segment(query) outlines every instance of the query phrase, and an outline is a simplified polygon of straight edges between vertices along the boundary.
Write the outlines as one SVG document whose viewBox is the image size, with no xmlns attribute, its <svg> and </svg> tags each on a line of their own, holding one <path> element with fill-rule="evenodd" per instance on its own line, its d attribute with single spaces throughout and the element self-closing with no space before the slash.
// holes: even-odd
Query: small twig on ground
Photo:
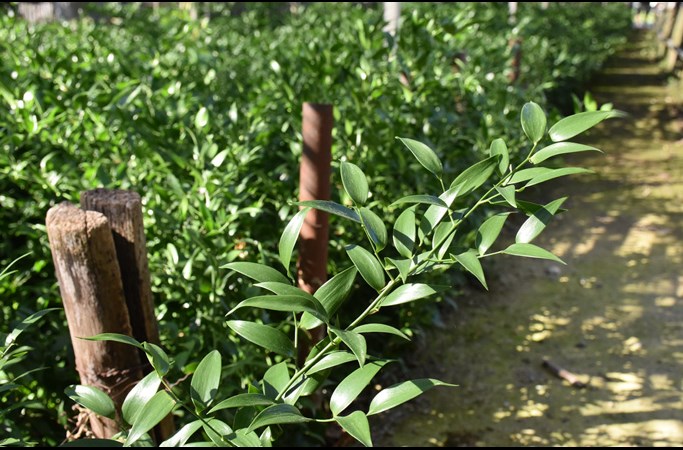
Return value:
<svg viewBox="0 0 683 450">
<path fill-rule="evenodd" d="M 578 388 L 583 388 L 587 387 L 586 383 L 581 381 L 572 373 L 555 364 L 547 359 L 544 358 L 542 363 L 543 367 L 547 369 L 556 376 L 569 382 L 571 386 Z"/>
</svg>

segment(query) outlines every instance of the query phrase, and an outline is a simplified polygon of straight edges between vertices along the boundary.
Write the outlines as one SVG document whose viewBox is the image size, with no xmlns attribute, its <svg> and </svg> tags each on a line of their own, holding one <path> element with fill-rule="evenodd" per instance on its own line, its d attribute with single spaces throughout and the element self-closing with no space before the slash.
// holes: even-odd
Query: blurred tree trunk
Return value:
<svg viewBox="0 0 683 450">
<path fill-rule="evenodd" d="M 43 21 L 60 20 L 70 20 L 78 17 L 78 11 L 77 2 L 19 2 L 18 9 L 21 16 L 31 23 L 35 23 Z"/>
</svg>

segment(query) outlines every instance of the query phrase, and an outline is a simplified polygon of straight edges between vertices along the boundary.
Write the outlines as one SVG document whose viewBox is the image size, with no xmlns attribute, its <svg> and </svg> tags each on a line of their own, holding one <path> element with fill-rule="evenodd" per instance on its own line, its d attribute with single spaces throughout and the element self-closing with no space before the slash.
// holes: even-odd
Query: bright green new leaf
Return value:
<svg viewBox="0 0 683 450">
<path fill-rule="evenodd" d="M 525 243 L 516 243 L 511 245 L 501 252 L 503 253 L 516 256 L 528 257 L 535 258 L 552 260 L 560 263 L 565 264 L 559 257 L 544 249 L 533 244 Z"/>
<path fill-rule="evenodd" d="M 503 197 L 508 204 L 515 208 L 517 207 L 516 198 L 516 191 L 514 186 L 507 186 L 503 187 L 496 187 L 496 191 Z"/>
<path fill-rule="evenodd" d="M 161 379 L 156 371 L 152 371 L 136 384 L 136 386 L 129 392 L 124 401 L 122 407 L 122 411 L 123 419 L 129 424 L 134 423 L 139 413 L 147 402 L 156 394 L 161 383 Z"/>
<path fill-rule="evenodd" d="M 340 382 L 332 394 L 330 400 L 330 410 L 336 417 L 347 407 L 353 402 L 379 371 L 388 361 L 373 361 L 355 370 Z"/>
<path fill-rule="evenodd" d="M 204 128 L 208 123 L 209 119 L 209 115 L 208 110 L 204 107 L 202 107 L 198 112 L 195 118 L 195 126 L 198 130 Z"/>
<path fill-rule="evenodd" d="M 289 371 L 287 367 L 287 363 L 284 361 L 270 367 L 264 375 L 262 380 L 264 395 L 273 399 L 274 400 L 285 388 L 290 379 Z"/>
<path fill-rule="evenodd" d="M 361 219 L 367 233 L 376 251 L 378 252 L 385 248 L 387 243 L 387 229 L 380 217 L 366 207 L 360 207 L 360 213 Z"/>
<path fill-rule="evenodd" d="M 221 355 L 217 350 L 213 350 L 203 358 L 197 367 L 192 377 L 191 383 L 190 396 L 195 406 L 196 411 L 199 413 L 205 410 L 211 403 L 217 394 L 221 376 Z"/>
<path fill-rule="evenodd" d="M 157 373 L 162 377 L 168 373 L 170 366 L 170 360 L 168 356 L 165 351 L 155 344 L 147 342 L 143 342 L 142 345 L 143 349 L 145 352 L 150 363 Z"/>
<path fill-rule="evenodd" d="M 248 262 L 233 262 L 220 267 L 229 269 L 253 279 L 258 282 L 274 281 L 289 284 L 290 280 L 279 271 L 263 264 Z"/>
<path fill-rule="evenodd" d="M 503 139 L 499 138 L 492 141 L 489 151 L 489 156 L 499 156 L 500 160 L 498 168 L 501 175 L 506 173 L 508 169 L 509 163 L 509 152 L 506 144 Z"/>
<path fill-rule="evenodd" d="M 595 151 L 602 152 L 598 149 L 587 145 L 570 142 L 559 142 L 545 147 L 534 154 L 530 159 L 533 164 L 537 164 L 542 162 L 549 158 L 559 155 L 566 154 L 589 151 Z"/>
<path fill-rule="evenodd" d="M 396 328 L 385 324 L 377 323 L 367 323 L 369 324 L 364 324 L 357 327 L 352 330 L 353 331 L 360 334 L 369 333 L 380 333 L 391 334 L 402 338 L 409 341 L 410 339 L 407 335 Z"/>
<path fill-rule="evenodd" d="M 354 210 L 332 201 L 324 200 L 310 200 L 306 201 L 296 202 L 293 204 L 313 208 L 323 211 L 360 223 L 360 217 Z"/>
<path fill-rule="evenodd" d="M 185 425 L 172 436 L 168 439 L 160 444 L 159 447 L 183 447 L 187 442 L 198 430 L 202 428 L 202 420 L 196 420 Z"/>
<path fill-rule="evenodd" d="M 286 312 L 307 312 L 322 321 L 326 323 L 328 320 L 325 309 L 315 297 L 299 295 L 265 295 L 252 297 L 241 302 L 228 312 L 228 315 L 239 309 L 246 307 L 251 307 Z"/>
<path fill-rule="evenodd" d="M 340 171 L 343 185 L 345 190 L 351 198 L 357 205 L 361 206 L 365 204 L 367 200 L 369 192 L 368 182 L 365 175 L 361 169 L 354 164 L 347 162 L 342 162 Z"/>
<path fill-rule="evenodd" d="M 311 208 L 304 208 L 295 215 L 286 226 L 280 238 L 278 247 L 280 260 L 287 272 L 287 275 L 290 276 L 290 267 L 291 257 L 302 227 L 304 222 L 305 216 Z"/>
<path fill-rule="evenodd" d="M 335 417 L 335 421 L 350 435 L 367 447 L 373 447 L 369 424 L 367 417 L 363 411 L 355 411 L 354 412 L 344 417 Z"/>
<path fill-rule="evenodd" d="M 241 394 L 238 394 L 220 402 L 209 411 L 209 415 L 217 411 L 225 409 L 258 406 L 267 406 L 273 404 L 273 400 L 262 394 L 256 393 L 245 393 Z"/>
<path fill-rule="evenodd" d="M 215 167 L 217 168 L 221 166 L 225 160 L 226 158 L 230 153 L 230 149 L 226 149 L 217 154 L 215 157 L 213 157 L 210 163 Z"/>
<path fill-rule="evenodd" d="M 563 197 L 548 204 L 533 213 L 519 229 L 514 242 L 521 243 L 529 243 L 543 231 L 552 218 L 557 212 L 562 204 L 567 200 L 567 197 Z"/>
<path fill-rule="evenodd" d="M 331 326 L 330 329 L 335 335 L 339 337 L 344 344 L 348 347 L 356 357 L 361 367 L 364 366 L 367 355 L 367 344 L 365 339 L 362 335 L 352 331 L 344 331 Z"/>
<path fill-rule="evenodd" d="M 69 385 L 64 391 L 67 396 L 77 403 L 101 416 L 114 419 L 116 412 L 114 404 L 110 397 L 105 393 L 99 389 L 92 386 L 76 385 Z"/>
<path fill-rule="evenodd" d="M 372 400 L 369 408 L 368 415 L 377 414 L 389 410 L 418 396 L 436 386 L 441 386 L 456 387 L 457 385 L 447 383 L 434 379 L 417 379 L 400 383 L 385 389 L 378 393 Z"/>
<path fill-rule="evenodd" d="M 620 111 L 614 110 L 612 111 L 596 111 L 582 112 L 564 118 L 557 122 L 549 131 L 549 135 L 553 142 L 565 141 L 591 128 L 606 119 L 616 117 L 623 117 L 624 113 Z"/>
<path fill-rule="evenodd" d="M 416 233 L 416 226 L 415 207 L 410 207 L 401 213 L 394 224 L 392 236 L 394 246 L 401 256 L 407 258 L 411 258 L 415 243 Z"/>
<path fill-rule="evenodd" d="M 537 144 L 543 137 L 545 133 L 547 123 L 546 116 L 542 108 L 537 104 L 533 102 L 528 102 L 522 107 L 521 118 L 521 122 L 522 128 L 527 137 L 531 140 L 533 144 Z"/>
<path fill-rule="evenodd" d="M 175 405 L 173 398 L 165 391 L 159 391 L 145 404 L 136 417 L 136 421 L 132 425 L 125 442 L 123 446 L 129 446 L 138 440 L 148 431 L 159 423 L 171 412 Z"/>
<path fill-rule="evenodd" d="M 385 285 L 385 275 L 381 264 L 375 255 L 374 255 L 364 248 L 356 245 L 350 245 L 346 247 L 347 253 L 360 274 L 371 287 L 377 291 L 380 291 Z"/>
<path fill-rule="evenodd" d="M 529 187 L 538 184 L 560 177 L 568 175 L 583 173 L 593 173 L 593 171 L 587 169 L 576 167 L 569 167 L 565 168 L 555 169 L 547 173 L 541 174 L 531 179 L 524 187 Z"/>
<path fill-rule="evenodd" d="M 411 139 L 397 137 L 411 152 L 422 166 L 432 173 L 438 178 L 440 179 L 443 171 L 442 163 L 434 151 L 426 145 L 418 141 Z"/>
<path fill-rule="evenodd" d="M 429 195 L 412 195 L 403 197 L 396 201 L 389 206 L 396 206 L 401 204 L 410 203 L 425 204 L 439 206 L 446 208 L 448 206 L 444 201 L 439 198 L 435 196 Z"/>
<path fill-rule="evenodd" d="M 549 173 L 554 170 L 549 168 L 543 167 L 536 167 L 534 168 L 523 169 L 513 174 L 513 175 L 510 179 L 506 181 L 505 185 L 510 185 L 533 179 L 535 177 Z"/>
<path fill-rule="evenodd" d="M 490 157 L 471 166 L 465 170 L 450 184 L 450 189 L 460 186 L 460 189 L 458 195 L 463 196 L 473 191 L 485 183 L 491 176 L 498 165 L 500 159 L 500 155 Z"/>
<path fill-rule="evenodd" d="M 84 337 L 79 339 L 94 341 L 112 341 L 121 343 L 133 346 L 138 348 L 142 350 L 143 348 L 142 344 L 135 339 L 129 336 L 121 334 L 115 333 L 103 333 L 90 337 Z"/>
<path fill-rule="evenodd" d="M 336 351 L 327 354 L 322 358 L 308 370 L 307 375 L 312 375 L 319 372 L 353 361 L 358 361 L 354 354 L 344 351 Z"/>
<path fill-rule="evenodd" d="M 469 272 L 473 274 L 488 291 L 488 287 L 485 278 L 482 266 L 478 258 L 475 250 L 471 250 L 455 256 L 456 260 Z"/>
<path fill-rule="evenodd" d="M 248 431 L 252 431 L 260 427 L 278 424 L 282 424 L 301 423 L 310 421 L 311 419 L 304 417 L 296 407 L 288 404 L 277 404 L 268 407 L 262 411 L 257 415 L 249 426 Z"/>
<path fill-rule="evenodd" d="M 498 237 L 510 213 L 501 213 L 490 217 L 481 225 L 477 232 L 475 244 L 477 247 L 479 255 L 484 255 L 493 244 Z"/>
<path fill-rule="evenodd" d="M 412 283 L 410 284 L 405 284 L 400 286 L 393 291 L 382 301 L 381 306 L 393 306 L 413 301 L 427 297 L 447 289 L 450 287 L 448 286 L 429 285 L 420 283 Z"/>
<path fill-rule="evenodd" d="M 259 346 L 284 356 L 290 357 L 294 355 L 294 345 L 284 332 L 266 325 L 247 321 L 232 320 L 227 322 L 227 325 L 235 332 L 243 338 Z"/>
<path fill-rule="evenodd" d="M 328 317 L 332 317 L 343 303 L 346 299 L 352 290 L 357 272 L 356 266 L 351 266 L 333 277 L 316 290 L 314 297 L 318 299 L 325 309 Z M 311 329 L 323 323 L 308 313 L 304 313 L 300 322 L 300 326 L 304 329 Z"/>
</svg>

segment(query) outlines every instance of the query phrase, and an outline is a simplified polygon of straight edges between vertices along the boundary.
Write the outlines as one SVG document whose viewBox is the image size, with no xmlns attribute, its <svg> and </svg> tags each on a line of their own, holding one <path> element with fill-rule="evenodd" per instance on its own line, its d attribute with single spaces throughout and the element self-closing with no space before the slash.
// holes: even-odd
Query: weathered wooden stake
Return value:
<svg viewBox="0 0 683 450">
<path fill-rule="evenodd" d="M 676 15 L 679 8 L 678 3 L 674 2 L 674 7 L 669 4 L 673 2 L 667 2 L 664 7 L 661 30 L 659 31 L 658 36 L 660 42 L 657 50 L 658 52 L 657 56 L 661 57 L 667 54 L 667 42 L 671 36 Z"/>
<path fill-rule="evenodd" d="M 668 49 L 666 61 L 666 69 L 669 71 L 673 71 L 676 65 L 679 55 L 678 51 L 683 43 L 683 7 L 679 5 L 674 24 L 672 29 L 670 38 L 667 42 Z"/>
<path fill-rule="evenodd" d="M 46 221 L 48 237 L 68 323 L 75 356 L 76 368 L 80 376 L 81 384 L 95 386 L 107 392 L 113 399 L 119 411 L 125 396 L 142 374 L 139 355 L 127 345 L 108 341 L 96 342 L 79 339 L 106 332 L 131 335 L 131 328 L 111 231 L 106 217 L 100 213 L 92 211 L 84 211 L 68 203 L 61 203 L 48 210 Z M 92 430 L 96 437 L 109 438 L 119 431 L 114 421 L 93 415 L 90 419 Z"/>
</svg>

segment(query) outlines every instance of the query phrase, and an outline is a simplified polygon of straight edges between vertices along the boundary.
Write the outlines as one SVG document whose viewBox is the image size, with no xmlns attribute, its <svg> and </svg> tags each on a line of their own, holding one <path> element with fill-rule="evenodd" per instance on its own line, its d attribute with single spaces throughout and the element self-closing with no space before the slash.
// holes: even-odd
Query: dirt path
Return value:
<svg viewBox="0 0 683 450">
<path fill-rule="evenodd" d="M 413 377 L 433 376 L 459 384 L 460 388 L 435 390 L 374 423 L 376 446 L 503 446 L 528 445 L 559 446 L 682 446 L 683 440 L 683 143 L 681 102 L 652 59 L 652 49 L 642 40 L 637 40 L 596 79 L 593 92 L 597 98 L 631 114 L 631 119 L 607 121 L 585 141 L 605 150 L 605 154 L 573 159 L 597 174 L 569 177 L 549 195 L 553 198 L 569 194 L 568 212 L 554 221 L 535 243 L 551 249 L 567 262 L 567 266 L 536 260 L 502 257 L 489 269 L 490 294 L 473 293 L 458 301 L 461 307 L 450 317 L 444 330 L 436 330 L 415 353 Z M 544 357 L 575 374 L 588 387 L 574 388 L 542 366 Z"/>
</svg>

